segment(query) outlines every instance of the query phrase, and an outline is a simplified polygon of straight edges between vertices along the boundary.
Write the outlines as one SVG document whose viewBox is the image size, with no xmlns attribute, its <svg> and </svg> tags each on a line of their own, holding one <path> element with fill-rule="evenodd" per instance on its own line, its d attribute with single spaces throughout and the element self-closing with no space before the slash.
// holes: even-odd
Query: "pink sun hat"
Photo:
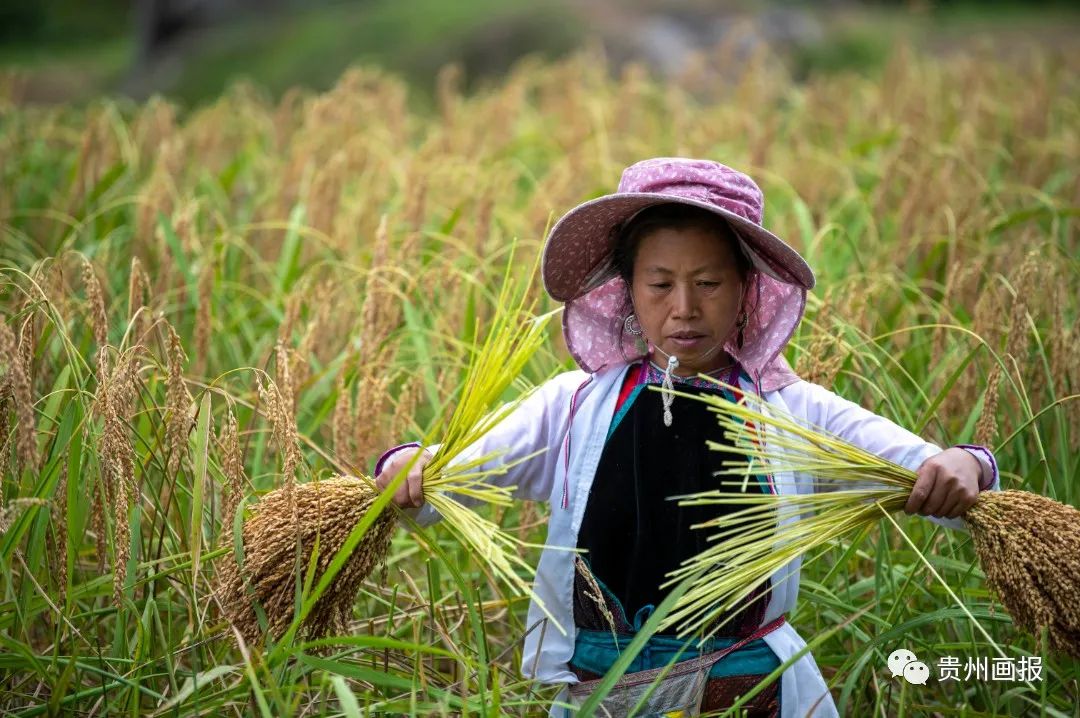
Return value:
<svg viewBox="0 0 1080 718">
<path fill-rule="evenodd" d="M 801 319 L 805 306 L 806 292 L 815 285 L 814 274 L 800 254 L 761 225 L 764 201 L 763 192 L 749 176 L 711 160 L 661 157 L 639 161 L 624 170 L 616 192 L 585 202 L 566 213 L 552 228 L 545 243 L 541 270 L 546 291 L 556 300 L 565 302 L 562 327 L 569 351 L 581 368 L 592 373 L 612 364 L 633 361 L 647 353 L 637 338 L 624 331 L 624 320 L 629 304 L 629 290 L 613 263 L 613 250 L 620 230 L 638 212 L 656 204 L 677 203 L 700 207 L 726 219 L 751 263 L 748 316 L 741 349 L 729 342 L 724 348 L 768 391 L 779 388 L 799 379 L 780 354 Z"/>
</svg>

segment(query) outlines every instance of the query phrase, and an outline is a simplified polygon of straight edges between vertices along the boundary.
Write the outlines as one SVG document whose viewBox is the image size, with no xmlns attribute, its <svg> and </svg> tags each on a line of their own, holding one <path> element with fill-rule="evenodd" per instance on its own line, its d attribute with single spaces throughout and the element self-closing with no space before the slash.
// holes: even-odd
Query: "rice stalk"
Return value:
<svg viewBox="0 0 1080 718">
<path fill-rule="evenodd" d="M 29 340 L 24 336 L 17 337 L 4 318 L 0 316 L 0 362 L 6 365 L 1 379 L 0 396 L 10 396 L 10 402 L 14 405 L 16 420 L 16 431 L 14 439 L 16 464 L 19 470 L 36 469 L 38 460 L 35 419 L 31 387 L 30 367 L 26 362 L 25 352 L 21 351 L 21 344 Z M 0 401 L 0 411 L 5 408 L 6 401 Z"/>
<path fill-rule="evenodd" d="M 207 261 L 200 272 L 197 285 L 197 293 L 198 301 L 195 319 L 194 342 L 197 365 L 200 369 L 205 368 L 210 348 L 210 338 L 212 331 L 213 314 L 212 316 L 214 277 L 215 270 L 213 261 Z"/>
<path fill-rule="evenodd" d="M 295 350 L 291 352 L 292 358 L 291 370 L 293 382 L 298 391 L 307 384 L 311 376 L 311 364 L 310 359 L 314 353 L 315 342 L 320 330 L 323 310 L 311 312 L 311 317 Z M 313 295 L 317 289 L 308 293 Z"/>
<path fill-rule="evenodd" d="M 26 375 L 30 380 L 31 388 L 33 383 L 33 364 L 35 348 L 39 339 L 39 328 L 33 299 L 28 296 L 22 305 L 21 313 L 26 313 L 18 334 L 19 359 Z"/>
<path fill-rule="evenodd" d="M 974 439 L 976 445 L 991 446 L 997 432 L 997 409 L 1000 383 L 1003 375 L 1003 370 L 1000 364 L 995 363 L 990 372 L 984 394 L 984 400 L 982 409 L 976 424 Z"/>
<path fill-rule="evenodd" d="M 361 341 L 359 349 L 359 365 L 364 366 L 376 360 L 384 344 L 397 322 L 400 311 L 399 303 L 388 278 L 388 258 L 390 250 L 389 219 L 384 213 L 380 218 L 375 234 L 371 251 L 371 262 L 365 278 L 363 303 L 360 309 L 360 321 Z"/>
<path fill-rule="evenodd" d="M 82 275 L 87 298 L 88 307 L 90 314 L 90 322 L 95 342 L 98 348 L 104 347 L 107 343 L 108 323 L 102 288 L 92 264 L 84 258 L 82 266 Z"/>
<path fill-rule="evenodd" d="M 302 460 L 298 443 L 296 424 L 276 384 L 264 385 L 261 375 L 256 374 L 257 389 L 264 412 L 270 421 L 274 440 L 282 457 L 283 466 L 282 471 L 283 484 L 282 489 L 287 499 L 286 504 L 293 507 L 291 517 L 295 524 L 296 505 L 291 498 L 296 484 L 295 472 Z"/>
<path fill-rule="evenodd" d="M 89 306 L 90 316 L 90 325 L 94 335 L 94 343 L 97 349 L 96 357 L 97 375 L 98 384 L 104 382 L 108 369 L 108 355 L 106 351 L 109 335 L 109 322 L 105 310 L 105 297 L 102 291 L 102 285 L 97 280 L 97 275 L 89 259 L 83 258 L 82 263 L 82 282 L 86 290 L 86 302 Z"/>
<path fill-rule="evenodd" d="M 274 388 L 278 404 L 280 420 L 279 446 L 283 456 L 282 474 L 286 493 L 290 495 L 296 485 L 296 474 L 302 463 L 303 459 L 300 449 L 294 407 L 289 397 L 295 396 L 288 364 L 287 354 L 283 345 L 278 343 L 278 360 L 285 366 L 280 370 L 285 384 L 283 397 L 282 391 L 276 384 Z M 293 501 L 292 505 L 295 519 L 296 506 Z"/>
<path fill-rule="evenodd" d="M 331 423 L 332 452 L 339 458 L 351 464 L 356 462 L 352 449 L 352 440 L 355 430 L 355 424 L 353 420 L 352 393 L 345 380 L 348 367 L 344 362 L 335 381 L 335 401 Z"/>
<path fill-rule="evenodd" d="M 219 436 L 219 442 L 222 452 L 222 472 L 226 479 L 225 493 L 222 509 L 222 515 L 225 527 L 231 527 L 236 509 L 239 504 L 244 493 L 244 487 L 246 480 L 244 472 L 243 456 L 239 441 L 238 422 L 230 404 L 227 413 L 226 419 Z"/>
<path fill-rule="evenodd" d="M 116 606 L 120 609 L 127 572 L 127 564 L 130 557 L 130 530 L 128 518 L 132 503 L 139 494 L 135 478 L 135 453 L 128 435 L 127 426 L 130 420 L 132 401 L 137 392 L 137 363 L 138 347 L 125 352 L 118 357 L 114 368 L 105 384 L 99 387 L 95 402 L 95 413 L 102 419 L 102 430 L 99 440 L 99 473 L 102 489 L 98 494 L 98 500 L 108 504 L 113 511 L 114 535 L 113 595 Z M 105 529 L 103 506 L 94 526 L 97 532 L 99 569 L 103 570 L 108 545 Z"/>
<path fill-rule="evenodd" d="M 147 312 L 142 311 L 146 306 L 145 300 L 151 286 L 149 278 L 139 259 L 136 255 L 131 262 L 129 277 L 128 306 L 128 316 L 131 323 L 135 342 L 139 343 L 143 340 L 143 336 L 147 328 L 148 317 Z"/>
<path fill-rule="evenodd" d="M 57 483 L 51 509 L 51 517 L 54 531 L 51 535 L 53 542 L 52 561 L 55 585 L 57 586 L 57 603 L 63 607 L 66 603 L 67 583 L 68 577 L 67 566 L 69 549 L 66 517 L 70 510 L 67 488 L 68 478 L 68 458 L 66 454 L 61 461 L 59 479 Z"/>
<path fill-rule="evenodd" d="M 612 635 L 613 643 L 618 644 L 615 620 L 596 578 L 583 559 L 579 556 L 574 556 L 575 572 L 581 576 L 587 587 L 585 594 L 593 603 L 601 615 L 607 623 Z"/>
<path fill-rule="evenodd" d="M 710 441 L 710 448 L 726 450 L 742 458 L 726 462 L 718 475 L 743 478 L 724 480 L 726 485 L 743 486 L 748 476 L 759 473 L 804 473 L 813 477 L 816 492 L 805 494 L 768 494 L 710 491 L 676 498 L 686 506 L 735 505 L 737 510 L 694 527 L 711 530 L 711 546 L 670 573 L 665 587 L 688 578 L 692 583 L 661 627 L 678 627 L 681 636 L 700 633 L 712 636 L 724 623 L 713 623 L 722 614 L 739 606 L 759 587 L 769 591 L 768 579 L 792 560 L 877 521 L 881 510 L 892 512 L 902 510 L 917 479 L 916 472 L 893 463 L 767 405 L 762 398 L 748 394 L 737 404 L 718 396 L 675 394 L 707 403 L 714 412 L 730 446 Z M 1051 648 L 1080 657 L 1080 510 L 1027 491 L 981 492 L 977 501 L 964 515 L 987 580 L 1018 625 L 1036 635 L 1046 628 Z"/>
<path fill-rule="evenodd" d="M 167 468 L 169 477 L 175 476 L 188 452 L 188 436 L 192 426 L 189 411 L 193 401 L 183 376 L 183 372 L 187 359 L 179 336 L 171 324 L 166 323 L 168 335 L 167 354 L 168 374 L 166 396 L 166 442 L 169 453 Z"/>
<path fill-rule="evenodd" d="M 295 425 L 296 408 L 298 400 L 296 383 L 294 379 L 293 366 L 293 352 L 287 339 L 279 339 L 275 346 L 275 377 L 276 387 L 283 401 L 282 406 L 287 421 Z"/>
<path fill-rule="evenodd" d="M 7 475 L 10 460 L 11 448 L 11 438 L 8 414 L 8 410 L 12 393 L 11 388 L 10 371 L 0 377 L 0 512 L 4 509 L 5 501 L 3 484 Z M 7 326 L 1 320 L 0 325 Z"/>
<path fill-rule="evenodd" d="M 522 557 L 522 541 L 464 506 L 454 496 L 498 506 L 509 506 L 514 488 L 495 485 L 485 480 L 533 457 L 525 456 L 510 464 L 489 466 L 503 451 L 481 456 L 466 456 L 465 452 L 517 408 L 530 392 L 521 393 L 512 401 L 495 408 L 506 390 L 522 373 L 525 366 L 546 339 L 545 327 L 551 313 L 529 319 L 533 305 L 528 290 L 535 271 L 520 287 L 509 279 L 509 263 L 489 331 L 481 346 L 472 353 L 466 377 L 450 417 L 442 431 L 443 440 L 423 472 L 423 496 L 440 515 L 448 531 L 486 566 L 495 578 L 517 594 L 529 594 L 561 631 L 565 631 L 530 588 L 534 570 Z"/>
<path fill-rule="evenodd" d="M 423 381 L 418 377 L 407 377 L 398 394 L 398 400 L 390 421 L 390 436 L 401 436 L 414 435 L 415 417 L 416 410 L 420 404 L 424 388 Z"/>
<path fill-rule="evenodd" d="M 351 420 L 353 449 L 357 457 L 366 457 L 377 453 L 382 437 L 379 425 L 366 417 L 370 416 L 383 416 L 391 377 L 384 372 L 362 372 L 359 378 L 356 397 L 353 407 Z"/>
</svg>

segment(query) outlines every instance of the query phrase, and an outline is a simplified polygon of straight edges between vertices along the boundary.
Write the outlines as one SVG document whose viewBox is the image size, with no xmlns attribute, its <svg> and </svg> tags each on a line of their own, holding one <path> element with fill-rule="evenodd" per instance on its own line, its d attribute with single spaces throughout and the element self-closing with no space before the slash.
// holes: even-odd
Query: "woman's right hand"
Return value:
<svg viewBox="0 0 1080 718">
<path fill-rule="evenodd" d="M 424 467 L 430 462 L 433 456 L 430 452 L 419 447 L 408 447 L 396 451 L 384 464 L 380 473 L 375 476 L 375 484 L 381 492 L 390 484 L 400 471 L 408 465 L 417 452 L 422 452 L 409 469 L 406 479 L 399 485 L 392 499 L 395 504 L 403 508 L 419 508 L 424 504 L 422 475 Z"/>
</svg>

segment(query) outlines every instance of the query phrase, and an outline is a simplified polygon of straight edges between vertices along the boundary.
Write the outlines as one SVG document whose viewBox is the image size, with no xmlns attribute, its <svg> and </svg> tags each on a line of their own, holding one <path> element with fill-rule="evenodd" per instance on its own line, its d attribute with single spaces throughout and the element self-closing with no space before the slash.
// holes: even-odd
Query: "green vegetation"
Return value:
<svg viewBox="0 0 1080 718">
<path fill-rule="evenodd" d="M 614 81 L 598 57 L 520 65 L 498 87 L 462 96 L 447 73 L 436 87 L 433 115 L 411 111 L 407 84 L 386 72 L 353 68 L 324 94 L 292 89 L 277 100 L 243 83 L 189 114 L 163 101 L 27 108 L 0 101 L 0 489 L 0 711 L 17 716 L 73 713 L 190 715 L 541 714 L 554 691 L 518 677 L 526 605 L 441 526 L 396 534 L 384 570 L 362 584 L 346 635 L 317 642 L 238 647 L 210 587 L 238 529 L 225 508 L 295 481 L 368 472 L 382 448 L 429 434 L 466 376 L 474 323 L 492 317 L 513 237 L 521 273 L 528 273 L 552 216 L 614 187 L 623 166 L 649 155 L 707 156 L 749 172 L 766 190 L 766 225 L 804 251 L 821 282 L 787 356 L 802 374 L 942 444 L 974 441 L 995 447 L 1006 488 L 1022 488 L 1076 506 L 1080 498 L 1080 247 L 1077 236 L 1077 72 L 1048 52 L 999 63 L 985 52 L 934 61 L 911 49 L 888 55 L 880 83 L 845 71 L 795 84 L 781 61 L 763 53 L 744 62 L 734 82 L 656 83 L 634 66 Z M 837 540 L 803 574 L 801 601 L 790 621 L 808 640 L 843 713 L 850 715 L 946 714 L 1075 715 L 1080 665 L 1018 630 L 988 590 L 967 535 L 912 518 Z M 1043 680 L 1033 684 L 972 680 L 905 687 L 886 673 L 886 656 L 901 643 L 926 661 L 997 655 L 970 615 L 1012 656 L 1043 656 Z M 520 502 L 482 514 L 526 542 L 543 542 L 545 507 Z M 554 332 L 521 374 L 518 391 L 572 364 Z M 264 400 L 271 385 L 280 391 L 287 432 Z M 539 312 L 556 309 L 535 287 Z"/>
</svg>

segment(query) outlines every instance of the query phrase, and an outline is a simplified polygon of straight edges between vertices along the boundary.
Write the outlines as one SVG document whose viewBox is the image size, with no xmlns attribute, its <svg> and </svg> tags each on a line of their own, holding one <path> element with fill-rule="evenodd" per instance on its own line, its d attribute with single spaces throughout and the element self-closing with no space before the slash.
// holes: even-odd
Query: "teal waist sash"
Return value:
<svg viewBox="0 0 1080 718">
<path fill-rule="evenodd" d="M 734 637 L 719 637 L 707 639 L 699 646 L 698 639 L 682 639 L 666 635 L 653 635 L 627 668 L 627 673 L 665 667 L 675 661 L 683 661 L 721 650 L 738 643 L 741 639 Z M 609 631 L 587 630 L 578 628 L 574 651 L 570 664 L 577 669 L 604 676 L 634 638 L 633 634 L 614 635 Z M 714 664 L 709 674 L 710 679 L 741 675 L 767 675 L 780 666 L 781 662 L 763 638 L 756 638 L 725 656 Z M 647 606 L 634 619 L 635 629 L 639 630 L 643 620 L 642 613 L 653 607 Z"/>
</svg>

